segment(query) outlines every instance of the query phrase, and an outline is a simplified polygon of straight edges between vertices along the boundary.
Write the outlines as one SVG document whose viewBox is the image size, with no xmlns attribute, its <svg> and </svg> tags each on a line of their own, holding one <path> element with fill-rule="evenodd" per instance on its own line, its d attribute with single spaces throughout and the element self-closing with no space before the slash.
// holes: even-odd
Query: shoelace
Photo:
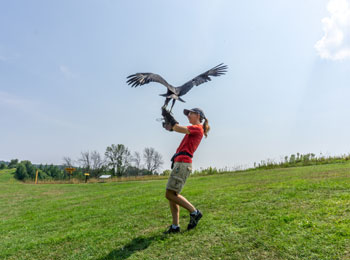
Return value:
<svg viewBox="0 0 350 260">
<path fill-rule="evenodd" d="M 195 224 L 196 222 L 196 216 L 198 215 L 191 215 L 190 213 L 190 222 L 191 224 Z"/>
</svg>

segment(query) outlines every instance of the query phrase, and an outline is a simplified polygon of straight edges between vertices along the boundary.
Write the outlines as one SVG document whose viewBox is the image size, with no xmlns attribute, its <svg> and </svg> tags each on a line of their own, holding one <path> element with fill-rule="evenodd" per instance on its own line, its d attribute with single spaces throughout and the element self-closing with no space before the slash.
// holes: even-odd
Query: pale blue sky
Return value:
<svg viewBox="0 0 350 260">
<path fill-rule="evenodd" d="M 0 1 L 0 160 L 27 159 L 35 163 L 62 163 L 62 156 L 78 158 L 81 151 L 96 150 L 103 154 L 108 145 L 122 143 L 132 151 L 141 151 L 146 147 L 153 147 L 162 154 L 165 162 L 164 168 L 169 168 L 168 162 L 182 138 L 181 134 L 166 132 L 157 121 L 164 98 L 157 95 L 165 92 L 164 86 L 154 83 L 134 89 L 125 84 L 126 76 L 138 72 L 152 72 L 162 75 L 171 85 L 180 85 L 210 68 L 222 62 L 229 66 L 228 74 L 193 89 L 184 97 L 186 103 L 176 102 L 174 109 L 175 118 L 182 124 L 188 123 L 182 112 L 183 108 L 201 107 L 209 119 L 212 129 L 207 139 L 203 139 L 194 157 L 194 168 L 248 165 L 269 158 L 278 160 L 285 155 L 313 152 L 333 155 L 350 152 L 348 142 L 350 130 L 349 104 L 350 96 L 350 61 L 348 53 L 350 42 L 350 13 L 332 12 L 331 2 L 345 11 L 350 0 L 306 0 L 196 1 L 86 1 L 43 1 Z M 337 28 L 337 17 L 342 15 L 346 18 Z M 339 39 L 339 30 L 346 36 Z"/>
</svg>

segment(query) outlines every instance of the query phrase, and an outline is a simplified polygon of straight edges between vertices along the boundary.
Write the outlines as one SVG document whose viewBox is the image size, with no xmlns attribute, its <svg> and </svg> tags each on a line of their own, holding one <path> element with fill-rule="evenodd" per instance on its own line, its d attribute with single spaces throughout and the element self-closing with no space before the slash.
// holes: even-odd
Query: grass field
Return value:
<svg viewBox="0 0 350 260">
<path fill-rule="evenodd" d="M 24 184 L 14 180 L 9 170 L 0 170 L 0 259 L 318 259 L 350 259 L 350 164 L 335 164 L 329 165 L 255 171 L 189 178 L 182 193 L 205 214 L 196 230 L 163 237 L 162 233 L 170 223 L 171 217 L 164 194 L 165 180 L 157 180 L 134 182 L 77 184 Z M 182 210 L 180 220 L 181 227 L 185 229 L 188 222 L 188 213 Z"/>
</svg>

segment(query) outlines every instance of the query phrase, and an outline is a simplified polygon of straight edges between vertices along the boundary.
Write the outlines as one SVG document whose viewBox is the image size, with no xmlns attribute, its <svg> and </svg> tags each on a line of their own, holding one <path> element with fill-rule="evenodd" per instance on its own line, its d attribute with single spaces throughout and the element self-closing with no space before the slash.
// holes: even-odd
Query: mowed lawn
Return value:
<svg viewBox="0 0 350 260">
<path fill-rule="evenodd" d="M 0 170 L 0 259 L 318 259 L 350 259 L 350 164 L 335 164 L 329 165 L 255 171 L 189 178 L 182 194 L 201 210 L 204 216 L 195 230 L 167 236 L 161 234 L 171 222 L 171 215 L 164 194 L 166 180 L 157 180 L 137 182 L 76 184 L 24 184 L 14 180 L 9 170 Z M 182 210 L 180 220 L 182 229 L 185 230 L 189 219 L 188 213 Z"/>
</svg>

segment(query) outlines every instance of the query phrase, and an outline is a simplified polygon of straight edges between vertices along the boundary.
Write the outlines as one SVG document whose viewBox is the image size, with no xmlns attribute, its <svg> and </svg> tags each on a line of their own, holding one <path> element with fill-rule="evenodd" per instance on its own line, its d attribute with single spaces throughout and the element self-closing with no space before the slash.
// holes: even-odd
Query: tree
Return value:
<svg viewBox="0 0 350 260">
<path fill-rule="evenodd" d="M 132 166 L 128 166 L 125 173 L 126 173 L 127 176 L 138 176 L 142 174 L 142 172 L 139 168 Z"/>
<path fill-rule="evenodd" d="M 88 172 L 89 170 L 90 172 L 91 166 L 91 156 L 89 151 L 85 152 L 81 152 L 81 156 L 78 160 L 79 163 L 80 161 L 81 166 L 84 170 Z"/>
<path fill-rule="evenodd" d="M 296 161 L 296 159 L 295 154 L 292 154 L 289 159 L 289 163 L 292 165 L 294 165 Z"/>
<path fill-rule="evenodd" d="M 21 164 L 22 164 L 26 167 L 27 177 L 33 179 L 35 178 L 36 170 L 36 169 L 32 164 L 30 161 L 26 160 L 22 161 L 21 160 Z"/>
<path fill-rule="evenodd" d="M 145 148 L 143 154 L 143 155 L 145 162 L 146 169 L 152 173 L 153 174 L 158 169 L 160 169 L 161 165 L 163 165 L 164 162 L 163 162 L 161 154 L 157 152 L 154 148 L 150 147 L 151 148 Z"/>
<path fill-rule="evenodd" d="M 1 164 L 0 162 L 0 169 L 6 169 L 6 165 L 3 161 Z"/>
<path fill-rule="evenodd" d="M 9 169 L 16 168 L 18 163 L 18 159 L 12 159 L 9 164 L 8 167 Z"/>
<path fill-rule="evenodd" d="M 101 156 L 99 152 L 95 151 L 94 151 L 90 153 L 91 161 L 91 166 L 92 172 L 91 170 L 92 175 L 96 177 L 101 173 L 103 172 L 105 167 L 105 163 Z"/>
<path fill-rule="evenodd" d="M 141 169 L 142 165 L 141 164 L 141 154 L 138 152 L 134 152 L 133 156 L 132 157 L 132 162 L 133 162 L 135 167 L 139 169 Z"/>
<path fill-rule="evenodd" d="M 162 157 L 162 155 L 160 153 L 156 152 L 154 156 L 153 163 L 152 173 L 153 172 L 154 172 L 161 168 L 161 167 L 164 163 Z"/>
<path fill-rule="evenodd" d="M 74 160 L 71 158 L 67 156 L 66 156 L 62 158 L 63 160 L 63 167 L 66 168 L 74 168 L 75 160 Z M 63 172 L 63 178 L 68 178 L 70 174 L 65 170 Z M 41 169 L 43 168 L 38 167 Z"/>
<path fill-rule="evenodd" d="M 112 145 L 107 147 L 105 152 L 106 160 L 108 165 L 112 170 L 112 174 L 118 176 L 122 176 L 125 172 L 131 161 L 131 156 L 130 152 L 127 147 L 126 147 L 122 144 L 114 145 L 113 143 Z"/>
<path fill-rule="evenodd" d="M 27 178 L 28 177 L 25 165 L 21 163 L 17 164 L 17 167 L 14 177 L 19 180 L 23 180 Z"/>
<path fill-rule="evenodd" d="M 64 166 L 69 168 L 73 167 L 74 163 L 74 160 L 72 158 L 68 157 L 63 157 L 63 164 Z"/>
<path fill-rule="evenodd" d="M 167 176 L 169 176 L 171 172 L 171 170 L 167 169 L 163 171 L 162 175 Z"/>
</svg>

